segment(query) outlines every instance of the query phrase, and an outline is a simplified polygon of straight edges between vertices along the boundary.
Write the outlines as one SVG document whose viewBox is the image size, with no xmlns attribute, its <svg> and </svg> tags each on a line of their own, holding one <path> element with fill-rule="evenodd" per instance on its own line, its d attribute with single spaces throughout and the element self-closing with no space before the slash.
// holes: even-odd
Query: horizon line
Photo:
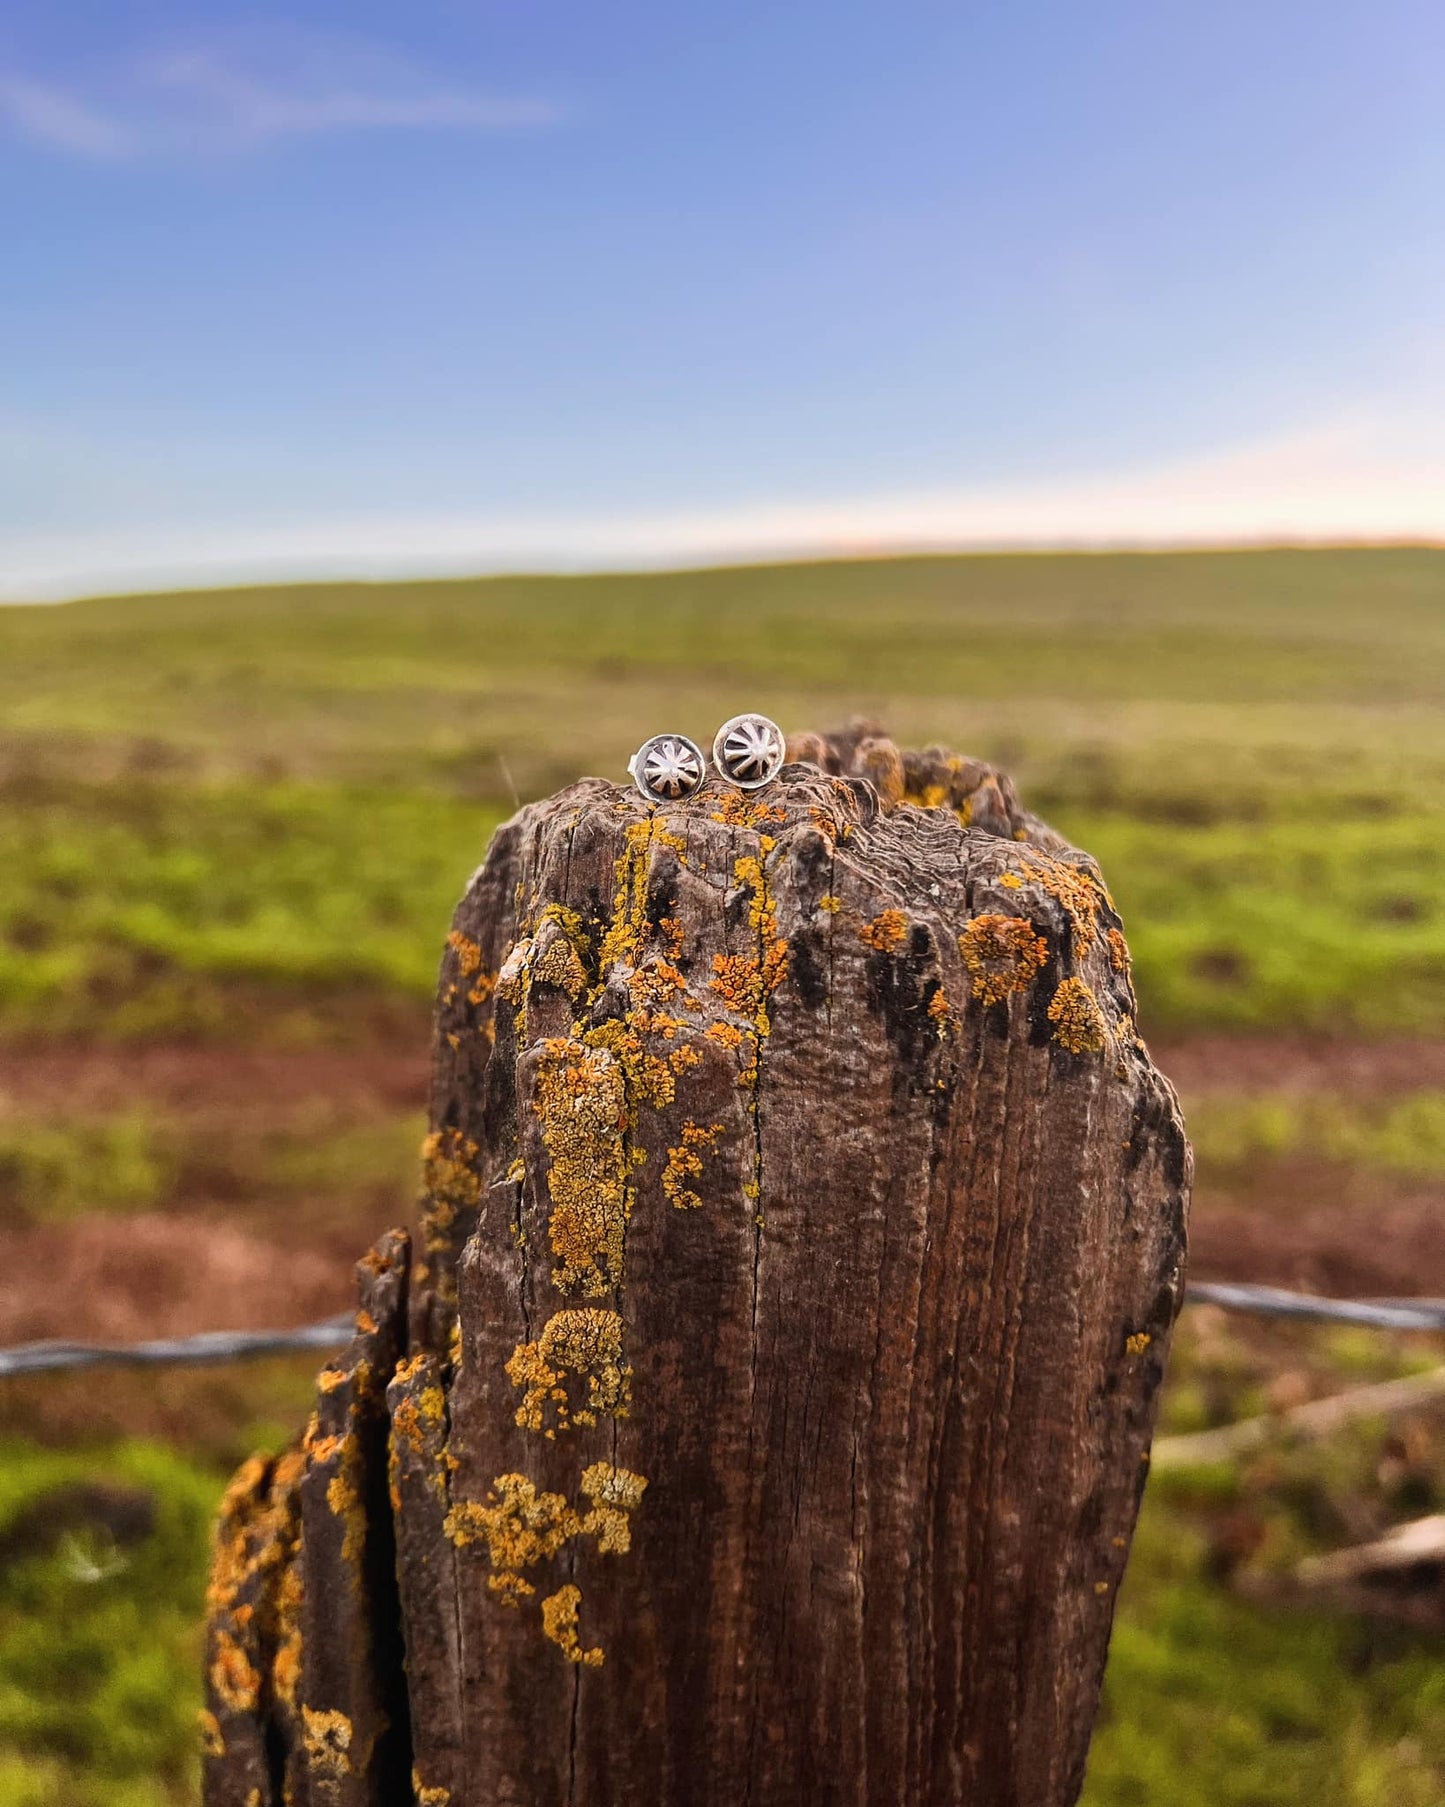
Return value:
<svg viewBox="0 0 1445 1807">
<path fill-rule="evenodd" d="M 852 549 L 826 546 L 740 554 L 735 550 L 673 561 L 666 554 L 620 562 L 499 562 L 456 569 L 397 568 L 383 571 L 341 568 L 331 573 L 300 572 L 204 581 L 163 581 L 140 588 L 76 588 L 63 593 L 7 596 L 0 592 L 0 608 L 46 608 L 157 597 L 204 596 L 265 589 L 314 590 L 337 588 L 519 582 L 577 581 L 634 576 L 652 578 L 822 566 L 999 558 L 1197 557 L 1305 553 L 1396 552 L 1445 552 L 1445 538 L 1426 535 L 1294 535 L 1282 533 L 1256 536 L 1120 536 L 1107 539 L 1057 538 L 944 541 L 921 540 Z"/>
</svg>

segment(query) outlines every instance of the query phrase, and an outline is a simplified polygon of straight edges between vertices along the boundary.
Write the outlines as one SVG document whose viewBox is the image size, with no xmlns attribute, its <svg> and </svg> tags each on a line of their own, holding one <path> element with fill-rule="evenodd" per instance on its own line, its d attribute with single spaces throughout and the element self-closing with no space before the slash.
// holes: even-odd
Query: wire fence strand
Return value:
<svg viewBox="0 0 1445 1807">
<path fill-rule="evenodd" d="M 34 1373 L 106 1367 L 144 1367 L 216 1364 L 299 1351 L 336 1349 L 348 1342 L 354 1331 L 354 1316 L 349 1312 L 291 1330 L 273 1331 L 209 1332 L 186 1337 L 157 1339 L 133 1344 L 107 1345 L 58 1340 L 39 1341 L 0 1349 L 0 1379 Z M 1445 1299 L 1393 1300 L 1338 1300 L 1259 1285 L 1201 1282 L 1190 1284 L 1184 1301 L 1275 1318 L 1354 1324 L 1385 1330 L 1445 1332 Z"/>
</svg>

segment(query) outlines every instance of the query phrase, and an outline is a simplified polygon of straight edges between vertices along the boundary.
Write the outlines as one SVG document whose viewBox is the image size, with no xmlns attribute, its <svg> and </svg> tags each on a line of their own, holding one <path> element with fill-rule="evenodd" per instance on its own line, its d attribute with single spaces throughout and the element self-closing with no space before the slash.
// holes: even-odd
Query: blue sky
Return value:
<svg viewBox="0 0 1445 1807">
<path fill-rule="evenodd" d="M 165 1 L 11 0 L 0 30 L 0 588 L 9 596 L 250 575 L 603 564 L 897 545 L 1445 535 L 1445 11 L 1436 0 L 946 4 L 922 0 L 701 4 L 353 0 L 266 10 Z"/>
</svg>

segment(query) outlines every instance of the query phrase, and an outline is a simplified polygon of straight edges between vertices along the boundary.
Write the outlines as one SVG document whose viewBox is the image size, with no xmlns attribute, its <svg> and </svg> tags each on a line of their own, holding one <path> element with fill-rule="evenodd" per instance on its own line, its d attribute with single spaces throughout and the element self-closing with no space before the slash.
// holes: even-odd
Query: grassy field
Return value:
<svg viewBox="0 0 1445 1807">
<path fill-rule="evenodd" d="M 1145 1031 L 1180 1080 L 1200 1157 L 1195 1248 L 1204 1273 L 1341 1289 L 1445 1292 L 1445 638 L 1445 552 L 1391 551 L 919 559 L 644 576 L 239 590 L 0 610 L 0 1218 L 13 1256 L 0 1283 L 0 1340 L 66 1332 L 116 1336 L 299 1319 L 346 1303 L 348 1261 L 410 1206 L 434 968 L 452 905 L 501 817 L 583 771 L 615 776 L 646 734 L 672 725 L 705 742 L 724 716 L 754 706 L 797 728 L 871 714 L 912 744 L 940 741 L 1005 764 L 1029 804 L 1100 858 L 1129 930 Z M 1437 1647 L 1395 1625 L 1265 1606 L 1237 1583 L 1445 1505 L 1445 1419 L 1439 1414 L 1152 1485 L 1120 1614 L 1088 1805 L 1424 1807 L 1445 1797 L 1445 1690 Z M 0 1807 L 172 1807 L 193 1800 L 196 1633 L 209 1514 L 229 1466 L 254 1444 L 277 1444 L 306 1410 L 308 1361 L 229 1370 L 0 1385 Z M 1188 1313 L 1164 1405 L 1168 1426 L 1185 1430 L 1431 1360 L 1424 1340 L 1289 1330 Z"/>
</svg>

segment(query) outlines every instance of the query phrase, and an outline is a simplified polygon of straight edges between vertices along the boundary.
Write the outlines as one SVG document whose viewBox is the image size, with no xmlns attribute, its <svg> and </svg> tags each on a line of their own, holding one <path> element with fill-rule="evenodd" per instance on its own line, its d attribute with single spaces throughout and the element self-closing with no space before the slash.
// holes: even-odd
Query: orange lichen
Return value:
<svg viewBox="0 0 1445 1807">
<path fill-rule="evenodd" d="M 572 1425 L 594 1426 L 600 1413 L 619 1418 L 627 1416 L 632 1369 L 622 1358 L 622 1320 L 615 1311 L 594 1309 L 560 1311 L 550 1318 L 536 1341 L 518 1344 L 504 1368 L 513 1385 L 525 1392 L 514 1418 L 519 1428 L 544 1432 L 549 1436 Z M 574 1407 L 566 1383 L 572 1375 L 588 1380 L 586 1402 Z M 547 1426 L 550 1407 L 552 1426 Z"/>
<path fill-rule="evenodd" d="M 623 1067 L 612 1051 L 568 1038 L 548 1039 L 537 1069 L 534 1105 L 549 1160 L 548 1187 L 552 1204 L 548 1224 L 551 1247 L 558 1260 L 552 1279 L 561 1288 L 597 1295 L 621 1279 L 625 1230 L 630 1207 L 623 1131 L 626 1119 Z M 612 1023 L 602 1028 L 627 1034 L 623 1025 Z M 658 1062 L 671 1085 L 671 1072 Z"/>
<path fill-rule="evenodd" d="M 725 1022 L 714 1022 L 703 1032 L 706 1038 L 731 1051 L 735 1051 L 741 1046 L 745 1033 L 735 1025 Z"/>
<path fill-rule="evenodd" d="M 972 997 L 983 1005 L 992 1006 L 1027 988 L 1047 961 L 1048 947 L 1029 919 L 987 913 L 972 919 L 958 937 L 959 949 L 970 978 Z"/>
<path fill-rule="evenodd" d="M 1107 1022 L 1093 992 L 1081 979 L 1070 977 L 1061 982 L 1048 1009 L 1048 1018 L 1054 1025 L 1054 1039 L 1070 1052 L 1081 1055 L 1100 1052 L 1106 1045 L 1108 1037 Z"/>
<path fill-rule="evenodd" d="M 1123 934 L 1118 928 L 1111 927 L 1107 932 L 1106 939 L 1111 967 L 1128 980 L 1131 976 L 1131 962 L 1127 943 Z"/>
<path fill-rule="evenodd" d="M 416 1807 L 449 1807 L 451 1800 L 450 1790 L 442 1786 L 430 1787 L 424 1784 L 420 1771 L 414 1767 L 411 1778 Z"/>
<path fill-rule="evenodd" d="M 909 919 L 904 911 L 890 907 L 863 926 L 860 932 L 864 941 L 877 950 L 886 952 L 896 950 L 903 942 L 908 934 Z"/>
<path fill-rule="evenodd" d="M 272 1663 L 272 1684 L 275 1695 L 288 1706 L 294 1706 L 301 1678 L 302 1660 L 302 1636 L 301 1611 L 303 1603 L 304 1577 L 298 1554 L 294 1553 L 282 1572 L 276 1594 L 276 1645 Z"/>
<path fill-rule="evenodd" d="M 1102 905 L 1110 902 L 1108 892 L 1097 875 L 1085 868 L 1042 852 L 1038 852 L 1020 859 L 1018 869 L 1020 880 L 1031 880 L 1056 899 L 1063 907 L 1071 922 L 1073 946 L 1076 958 L 1082 958 L 1096 937 L 1098 913 Z"/>
<path fill-rule="evenodd" d="M 1129 1354 L 1135 1356 L 1143 1353 L 1150 1345 L 1153 1339 L 1151 1334 L 1146 1332 L 1137 1332 L 1128 1336 L 1126 1340 L 1126 1349 Z"/>
<path fill-rule="evenodd" d="M 338 1710 L 319 1709 L 303 1706 L 302 1711 L 304 1749 L 308 1765 L 322 1777 L 338 1780 L 354 1773 L 350 1752 L 354 1734 L 351 1720 Z"/>
<path fill-rule="evenodd" d="M 721 1122 L 704 1129 L 690 1121 L 683 1125 L 681 1143 L 669 1149 L 661 1183 L 664 1194 L 676 1209 L 698 1208 L 702 1202 L 699 1194 L 688 1186 L 687 1181 L 701 1177 L 703 1169 L 702 1152 L 712 1147 L 724 1126 Z"/>
<path fill-rule="evenodd" d="M 219 1758 L 225 1754 L 226 1746 L 219 1722 L 214 1713 L 207 1709 L 200 1709 L 198 1716 L 199 1729 L 204 1755 L 213 1758 Z"/>
<path fill-rule="evenodd" d="M 464 978 L 470 978 L 479 971 L 482 963 L 482 951 L 480 945 L 456 929 L 447 936 L 447 946 L 456 953 L 458 970 Z"/>
<path fill-rule="evenodd" d="M 592 1667 L 602 1666 L 604 1653 L 600 1647 L 582 1648 L 578 1635 L 578 1607 L 582 1596 L 579 1588 L 569 1583 L 542 1601 L 541 1611 L 544 1634 L 559 1647 L 569 1662 Z"/>
<path fill-rule="evenodd" d="M 261 1677 L 245 1650 L 230 1631 L 220 1628 L 213 1633 L 213 1654 L 208 1673 L 212 1693 L 229 1712 L 246 1715 L 255 1709 L 259 1696 Z"/>
<path fill-rule="evenodd" d="M 722 798 L 719 809 L 713 813 L 712 819 L 724 825 L 746 829 L 754 829 L 766 822 L 784 823 L 788 817 L 786 811 L 782 806 L 753 801 L 742 791 L 730 790 Z"/>
<path fill-rule="evenodd" d="M 934 1022 L 938 1034 L 942 1036 L 951 1018 L 951 1012 L 948 997 L 940 985 L 931 997 L 927 1006 L 927 1013 Z"/>
</svg>

